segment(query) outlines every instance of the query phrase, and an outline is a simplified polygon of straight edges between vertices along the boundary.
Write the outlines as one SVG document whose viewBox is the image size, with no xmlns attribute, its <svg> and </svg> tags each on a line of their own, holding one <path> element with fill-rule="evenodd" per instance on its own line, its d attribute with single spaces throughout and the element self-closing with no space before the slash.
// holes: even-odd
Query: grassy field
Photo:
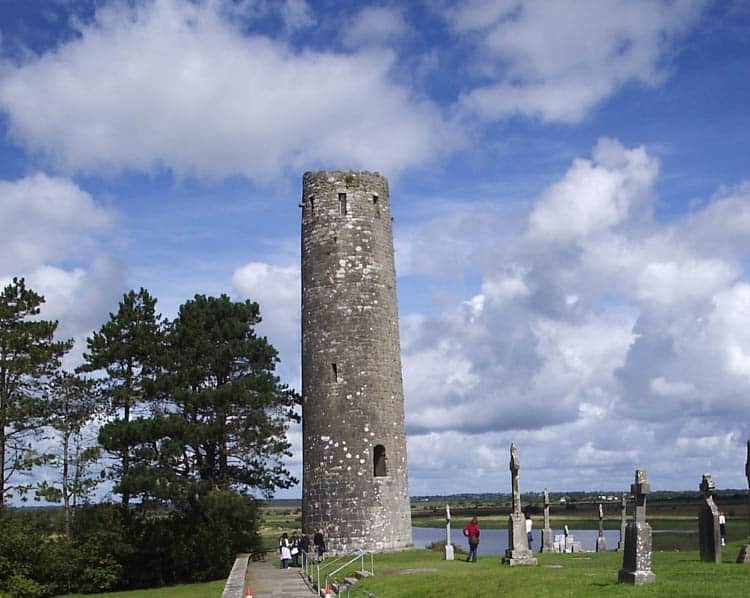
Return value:
<svg viewBox="0 0 750 598">
<path fill-rule="evenodd" d="M 414 550 L 378 555 L 375 562 L 376 575 L 359 583 L 360 588 L 374 593 L 380 598 L 438 598 L 449 597 L 494 598 L 498 596 L 511 597 L 571 597 L 581 598 L 607 596 L 650 596 L 697 598 L 747 595 L 750 587 L 750 566 L 734 564 L 740 544 L 736 542 L 725 547 L 724 562 L 718 565 L 699 562 L 697 551 L 681 552 L 653 552 L 653 570 L 656 576 L 656 584 L 637 588 L 617 583 L 617 575 L 622 563 L 622 553 L 583 553 L 563 555 L 538 555 L 539 567 L 510 567 L 501 565 L 498 556 L 480 557 L 476 565 L 462 560 L 446 562 L 438 551 Z"/>
<path fill-rule="evenodd" d="M 112 593 L 90 594 L 75 594 L 67 595 L 63 598 L 180 598 L 218 598 L 221 594 L 227 581 L 223 580 L 196 584 L 181 585 L 144 590 L 140 590 Z"/>
</svg>

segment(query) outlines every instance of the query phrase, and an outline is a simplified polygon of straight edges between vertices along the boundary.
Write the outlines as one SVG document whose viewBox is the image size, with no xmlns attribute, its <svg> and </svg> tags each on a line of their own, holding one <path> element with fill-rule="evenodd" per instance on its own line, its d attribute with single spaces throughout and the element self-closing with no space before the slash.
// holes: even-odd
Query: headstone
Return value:
<svg viewBox="0 0 750 598">
<path fill-rule="evenodd" d="M 544 553 L 547 552 L 553 552 L 554 550 L 552 538 L 552 531 L 550 527 L 550 522 L 549 518 L 550 510 L 550 502 L 548 490 L 545 487 L 544 494 L 544 526 L 541 532 L 541 543 L 540 552 Z"/>
<path fill-rule="evenodd" d="M 537 565 L 537 561 L 530 549 L 526 529 L 525 517 L 521 509 L 521 501 L 519 485 L 519 476 L 520 464 L 516 447 L 513 442 L 510 449 L 511 456 L 509 465 L 511 473 L 512 482 L 513 512 L 509 515 L 508 530 L 508 548 L 503 559 L 503 563 L 513 566 L 518 565 Z"/>
<path fill-rule="evenodd" d="M 744 544 L 741 549 L 737 559 L 738 563 L 750 564 L 750 544 Z M 750 490 L 750 439 L 747 442 L 746 471 L 745 469 L 749 490 Z M 749 525 L 750 523 L 750 492 L 748 493 L 749 507 Z M 747 538 L 750 540 L 750 530 Z"/>
<path fill-rule="evenodd" d="M 603 507 L 600 502 L 598 506 L 599 520 L 599 526 L 597 539 L 596 544 L 596 552 L 601 552 L 606 551 L 606 546 L 604 534 L 603 523 Z"/>
<path fill-rule="evenodd" d="M 715 490 L 715 484 L 710 474 L 706 472 L 703 476 L 700 488 L 703 499 L 699 512 L 699 535 L 700 555 L 701 561 L 721 563 L 722 554 L 719 518 L 719 511 L 713 499 L 713 494 Z"/>
<path fill-rule="evenodd" d="M 627 521 L 627 494 L 623 492 L 621 500 L 621 514 L 620 531 L 620 535 L 617 547 L 617 551 L 620 551 L 624 549 L 624 540 L 626 531 Z"/>
<path fill-rule="evenodd" d="M 451 535 L 451 519 L 450 508 L 448 504 L 446 504 L 446 532 L 445 555 L 445 560 L 454 560 L 454 548 L 452 544 Z"/>
<path fill-rule="evenodd" d="M 623 566 L 619 573 L 618 579 L 620 583 L 627 583 L 637 585 L 643 585 L 655 582 L 655 574 L 651 571 L 652 549 L 652 531 L 650 526 L 646 521 L 646 498 L 650 490 L 650 486 L 646 479 L 646 470 L 635 470 L 635 482 L 631 487 L 631 493 L 635 498 L 635 513 L 632 522 L 626 526 Z"/>
</svg>

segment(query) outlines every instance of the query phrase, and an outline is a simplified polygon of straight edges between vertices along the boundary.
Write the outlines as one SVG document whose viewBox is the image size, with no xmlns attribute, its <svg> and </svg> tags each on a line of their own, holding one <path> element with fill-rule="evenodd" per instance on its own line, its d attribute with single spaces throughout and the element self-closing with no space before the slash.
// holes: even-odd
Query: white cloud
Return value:
<svg viewBox="0 0 750 598">
<path fill-rule="evenodd" d="M 661 223 L 653 217 L 659 161 L 645 148 L 626 148 L 615 140 L 602 140 L 595 146 L 591 159 L 579 158 L 527 208 L 527 230 L 519 230 L 519 219 L 490 218 L 490 236 L 449 225 L 440 210 L 421 224 L 396 230 L 399 235 L 408 230 L 408 247 L 415 253 L 406 276 L 437 272 L 441 255 L 453 260 L 452 275 L 431 283 L 454 289 L 470 264 L 481 271 L 481 286 L 450 304 L 437 305 L 433 314 L 402 318 L 401 329 L 410 455 L 429 446 L 451 446 L 456 457 L 435 448 L 444 470 L 457 480 L 444 480 L 424 456 L 415 458 L 416 476 L 454 490 L 497 491 L 496 483 L 470 482 L 459 467 L 467 451 L 506 455 L 509 441 L 519 442 L 526 469 L 522 476 L 529 488 L 564 487 L 627 488 L 636 467 L 645 467 L 655 488 L 682 488 L 705 467 L 721 475 L 723 487 L 742 484 L 741 467 L 733 468 L 744 456 L 743 439 L 750 436 L 745 414 L 750 383 L 750 285 L 746 266 L 750 253 L 746 232 L 748 184 L 724 190 L 686 215 Z M 458 199 L 455 213 L 460 224 L 465 205 Z M 451 256 L 445 250 L 446 238 L 456 250 Z"/>
<path fill-rule="evenodd" d="M 409 29 L 400 10 L 394 7 L 382 6 L 371 6 L 362 9 L 342 31 L 342 38 L 344 45 L 350 48 L 357 48 L 369 46 L 378 46 L 391 43 L 407 34 Z"/>
<path fill-rule="evenodd" d="M 66 358 L 66 366 L 73 367 L 79 363 L 85 339 L 92 329 L 99 327 L 124 291 L 124 270 L 119 261 L 101 254 L 100 241 L 105 233 L 110 234 L 116 219 L 115 212 L 98 204 L 93 197 L 70 180 L 38 173 L 15 181 L 0 181 L 0 236 L 3 240 L 3 250 L 0 254 L 0 280 L 2 285 L 8 284 L 13 276 L 25 277 L 28 286 L 46 298 L 41 313 L 42 317 L 59 321 L 58 334 L 59 338 L 73 338 L 76 342 L 74 349 Z"/>
<path fill-rule="evenodd" d="M 551 186 L 537 202 L 530 216 L 530 234 L 540 240 L 552 239 L 566 241 L 605 231 L 627 220 L 632 208 L 650 197 L 652 185 L 658 173 L 658 160 L 648 155 L 643 147 L 627 150 L 617 141 L 605 138 L 600 140 L 594 149 L 592 160 L 577 159 L 562 180 Z"/>
<path fill-rule="evenodd" d="M 114 213 L 97 205 L 91 196 L 70 180 L 38 173 L 15 181 L 0 181 L 0 235 L 4 248 L 0 255 L 0 274 L 22 273 L 45 262 L 79 256 L 91 249 L 97 236 L 114 222 Z"/>
<path fill-rule="evenodd" d="M 694 25 L 701 13 L 703 2 L 679 2 L 675 3 L 621 0 L 603 2 L 595 0 L 567 3 L 538 0 L 493 2 L 485 0 L 474 0 L 448 9 L 445 14 L 448 22 L 459 35 L 481 40 L 477 43 L 477 69 L 487 82 L 476 87 L 462 97 L 461 104 L 467 112 L 491 121 L 518 114 L 548 121 L 574 122 L 582 120 L 592 108 L 630 82 L 653 86 L 665 77 L 668 59 L 677 39 Z"/>
<path fill-rule="evenodd" d="M 29 150 L 41 153 L 62 169 L 98 173 L 167 168 L 179 174 L 222 178 L 238 174 L 257 180 L 267 181 L 286 171 L 333 164 L 352 168 L 365 167 L 392 173 L 430 160 L 454 144 L 454 134 L 448 131 L 435 104 L 415 98 L 408 89 L 393 82 L 389 74 L 395 57 L 388 51 L 345 54 L 293 50 L 286 43 L 258 35 L 247 36 L 213 4 L 158 0 L 129 10 L 121 3 L 98 10 L 95 22 L 81 26 L 80 35 L 48 53 L 15 66 L 5 65 L 0 80 L 0 106 L 8 115 L 9 127 L 14 138 Z"/>
<path fill-rule="evenodd" d="M 258 328 L 261 333 L 266 335 L 271 343 L 280 352 L 283 379 L 301 391 L 300 378 L 300 272 L 297 266 L 280 266 L 259 262 L 250 262 L 235 270 L 232 279 L 232 285 L 238 298 L 259 302 L 262 321 Z"/>
</svg>

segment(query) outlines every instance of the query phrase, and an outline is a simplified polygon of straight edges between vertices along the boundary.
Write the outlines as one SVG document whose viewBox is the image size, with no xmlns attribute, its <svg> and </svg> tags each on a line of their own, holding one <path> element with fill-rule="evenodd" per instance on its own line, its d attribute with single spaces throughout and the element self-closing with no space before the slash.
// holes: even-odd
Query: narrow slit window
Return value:
<svg viewBox="0 0 750 598">
<path fill-rule="evenodd" d="M 331 363 L 331 382 L 338 382 L 338 373 L 337 364 L 335 363 Z"/>
<path fill-rule="evenodd" d="M 347 214 L 347 197 L 346 193 L 339 193 L 338 195 L 340 211 L 340 215 L 344 216 L 345 215 Z"/>
<path fill-rule="evenodd" d="M 374 477 L 384 477 L 387 475 L 386 460 L 386 451 L 384 445 L 376 445 L 373 450 Z"/>
<path fill-rule="evenodd" d="M 381 214 L 380 211 L 379 198 L 378 194 L 373 194 L 372 197 L 372 201 L 376 211 L 376 218 L 380 218 Z"/>
<path fill-rule="evenodd" d="M 309 195 L 309 201 L 310 215 L 314 215 L 315 202 L 315 198 L 312 194 L 310 197 Z"/>
</svg>

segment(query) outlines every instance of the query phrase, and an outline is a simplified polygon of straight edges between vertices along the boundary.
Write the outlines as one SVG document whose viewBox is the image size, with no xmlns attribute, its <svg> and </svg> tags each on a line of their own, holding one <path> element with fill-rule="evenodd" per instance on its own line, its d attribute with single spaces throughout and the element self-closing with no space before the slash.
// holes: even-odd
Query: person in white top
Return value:
<svg viewBox="0 0 750 598">
<path fill-rule="evenodd" d="M 724 512 L 720 512 L 719 519 L 720 532 L 721 540 L 721 545 L 724 546 L 726 539 L 726 520 Z"/>
<path fill-rule="evenodd" d="M 279 542 L 280 560 L 281 561 L 280 568 L 283 569 L 287 569 L 290 558 L 291 560 L 291 555 L 290 546 L 287 534 L 286 532 L 282 534 Z"/>
</svg>

